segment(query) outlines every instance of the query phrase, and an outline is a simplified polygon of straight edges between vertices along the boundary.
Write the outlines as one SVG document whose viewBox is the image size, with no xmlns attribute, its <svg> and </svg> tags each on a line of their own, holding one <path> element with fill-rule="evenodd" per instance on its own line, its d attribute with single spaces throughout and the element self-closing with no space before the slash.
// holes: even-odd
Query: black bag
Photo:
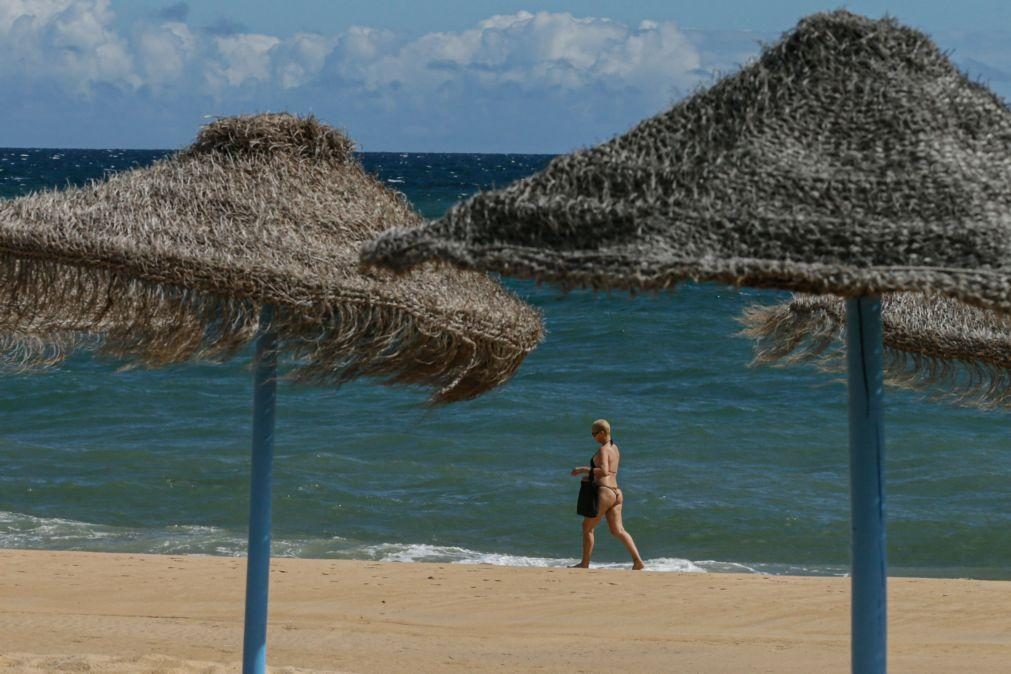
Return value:
<svg viewBox="0 0 1011 674">
<path fill-rule="evenodd" d="M 580 482 L 580 488 L 577 503 L 577 514 L 590 518 L 597 517 L 599 505 L 598 502 L 598 489 L 592 480 L 585 480 Z"/>
</svg>

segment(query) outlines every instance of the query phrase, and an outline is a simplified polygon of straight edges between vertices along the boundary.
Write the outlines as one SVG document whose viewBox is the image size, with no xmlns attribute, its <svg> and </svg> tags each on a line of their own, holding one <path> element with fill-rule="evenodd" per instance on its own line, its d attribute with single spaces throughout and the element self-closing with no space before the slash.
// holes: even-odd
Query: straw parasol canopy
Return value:
<svg viewBox="0 0 1011 674">
<path fill-rule="evenodd" d="M 499 190 L 478 194 L 422 228 L 393 230 L 364 249 L 363 260 L 401 270 L 433 257 L 460 266 L 576 286 L 625 289 L 664 289 L 686 278 L 854 297 L 893 291 L 922 290 L 959 298 L 969 304 L 1011 310 L 1011 112 L 988 88 L 967 79 L 925 35 L 889 19 L 872 20 L 843 11 L 810 15 L 743 69 L 604 144 L 556 158 L 544 171 Z"/>
<path fill-rule="evenodd" d="M 982 408 L 1011 407 L 1011 319 L 945 297 L 900 293 L 882 297 L 883 353 L 885 382 L 928 393 L 935 397 Z M 829 372 L 845 371 L 845 305 L 841 299 L 825 296 L 798 295 L 787 301 L 771 306 L 754 305 L 746 308 L 739 320 L 746 326 L 742 333 L 754 340 L 755 364 L 789 365 L 810 362 Z"/>
<path fill-rule="evenodd" d="M 219 119 L 205 127 L 191 146 L 148 167 L 121 173 L 82 188 L 37 193 L 0 203 L 0 329 L 8 361 L 23 365 L 52 363 L 74 348 L 88 346 L 132 364 L 156 366 L 190 360 L 227 358 L 254 338 L 262 304 L 275 306 L 272 328 L 294 378 L 336 385 L 362 375 L 435 387 L 434 402 L 471 398 L 505 381 L 543 337 L 539 314 L 482 273 L 428 267 L 405 276 L 358 268 L 359 246 L 394 223 L 415 226 L 422 221 L 405 199 L 365 172 L 352 153 L 352 143 L 344 134 L 313 119 L 279 113 Z"/>
</svg>

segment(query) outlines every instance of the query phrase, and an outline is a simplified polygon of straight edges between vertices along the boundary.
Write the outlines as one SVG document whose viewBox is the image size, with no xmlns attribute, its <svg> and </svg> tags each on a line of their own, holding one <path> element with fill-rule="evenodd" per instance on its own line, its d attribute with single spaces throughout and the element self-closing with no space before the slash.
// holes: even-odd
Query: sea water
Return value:
<svg viewBox="0 0 1011 674">
<path fill-rule="evenodd" d="M 574 562 L 581 548 L 573 466 L 586 464 L 595 447 L 588 430 L 594 418 L 609 418 L 622 453 L 620 482 L 625 494 L 624 518 L 651 570 L 845 574 L 849 564 L 849 512 L 845 389 L 839 378 L 807 368 L 750 368 L 751 348 L 735 318 L 751 303 L 775 303 L 787 294 L 693 283 L 657 296 L 561 291 L 506 279 L 507 286 L 544 312 L 548 336 L 508 384 L 476 400 L 434 409 L 423 407 L 428 392 L 360 381 L 335 389 L 279 385 L 274 473 L 273 548 L 276 555 L 400 561 L 481 562 L 521 566 L 558 566 Z M 0 392 L 0 547 L 232 555 L 245 553 L 252 386 L 247 353 L 226 364 L 118 371 L 117 364 L 79 354 L 53 373 L 4 376 Z M 890 388 L 886 396 L 886 475 L 889 561 L 894 574 L 1011 579 L 1011 455 L 1008 413 L 965 410 Z M 548 156 L 365 153 L 363 164 L 430 218 L 478 189 L 505 184 L 546 166 Z M 75 184 L 155 161 L 164 152 L 111 150 L 0 149 L 0 197 Z M 603 566 L 628 566 L 626 552 L 601 525 L 593 560 Z"/>
</svg>

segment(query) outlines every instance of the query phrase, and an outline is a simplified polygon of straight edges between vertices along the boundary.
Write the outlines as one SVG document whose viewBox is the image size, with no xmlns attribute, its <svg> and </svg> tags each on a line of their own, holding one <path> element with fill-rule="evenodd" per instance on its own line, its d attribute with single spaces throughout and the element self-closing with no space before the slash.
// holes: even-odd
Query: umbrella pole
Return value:
<svg viewBox="0 0 1011 674">
<path fill-rule="evenodd" d="M 856 674 L 883 674 L 886 670 L 886 544 L 884 510 L 882 392 L 883 387 L 881 302 L 878 296 L 846 299 L 847 327 L 847 348 L 850 448 L 851 541 L 852 548 L 851 599 L 852 671 Z"/>
<path fill-rule="evenodd" d="M 254 360 L 253 430 L 246 593 L 243 651 L 243 674 L 264 674 L 266 667 L 266 639 L 271 535 L 271 490 L 276 391 L 276 335 L 270 328 L 274 309 L 267 304 L 262 310 Z"/>
</svg>

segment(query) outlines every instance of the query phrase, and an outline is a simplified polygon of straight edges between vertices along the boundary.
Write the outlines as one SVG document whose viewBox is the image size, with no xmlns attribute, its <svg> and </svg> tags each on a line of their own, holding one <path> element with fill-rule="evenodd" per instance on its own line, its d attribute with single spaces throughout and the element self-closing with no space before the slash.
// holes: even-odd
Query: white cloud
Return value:
<svg viewBox="0 0 1011 674">
<path fill-rule="evenodd" d="M 206 75 L 213 88 L 218 91 L 228 86 L 239 87 L 249 84 L 269 84 L 272 76 L 271 59 L 271 50 L 282 42 L 273 36 L 254 34 L 237 34 L 213 38 L 218 58 L 208 63 Z"/>
<path fill-rule="evenodd" d="M 465 80 L 471 85 L 489 90 L 507 83 L 531 92 L 540 89 L 562 90 L 639 88 L 655 106 L 669 101 L 676 89 L 692 86 L 697 76 L 692 72 L 700 66 L 698 53 L 673 23 L 645 22 L 635 29 L 606 19 L 578 18 L 566 13 L 523 13 L 491 17 L 470 30 L 454 33 L 432 33 L 402 45 L 390 40 L 371 40 L 372 34 L 359 33 L 352 38 L 358 48 L 347 56 L 365 55 L 358 60 L 342 59 L 337 66 L 342 75 L 360 82 L 371 91 L 389 88 L 409 91 L 415 95 L 431 95 L 449 83 Z"/>
<path fill-rule="evenodd" d="M 198 49 L 197 39 L 185 24 L 177 22 L 167 22 L 158 26 L 142 26 L 138 31 L 135 38 L 135 47 L 138 67 L 146 84 L 156 90 L 173 84 L 183 78 Z"/>
<path fill-rule="evenodd" d="M 338 38 L 330 38 L 317 34 L 299 33 L 275 46 L 273 55 L 274 78 L 282 89 L 291 89 L 307 83 L 322 70 L 328 57 L 338 42 Z"/>
<path fill-rule="evenodd" d="M 22 20 L 44 23 L 55 14 L 65 10 L 73 4 L 75 0 L 5 0 L 0 6 L 0 35 L 8 36 L 15 21 Z"/>
<path fill-rule="evenodd" d="M 570 13 L 521 13 L 493 16 L 464 31 L 431 33 L 406 42 L 388 31 L 356 27 L 339 36 L 320 71 L 291 92 L 284 104 L 299 101 L 350 129 L 366 148 L 549 151 L 558 151 L 602 140 L 669 105 L 698 82 L 702 65 L 697 51 L 673 22 L 646 22 L 634 27 L 606 19 L 573 17 Z"/>
<path fill-rule="evenodd" d="M 143 82 L 134 71 L 132 54 L 126 41 L 111 28 L 113 17 L 108 0 L 7 0 L 0 7 L 0 74 L 53 81 L 75 94 L 88 95 L 93 85 L 101 83 L 134 89 Z"/>
<path fill-rule="evenodd" d="M 175 15 L 160 23 L 137 24 L 128 35 L 117 35 L 109 0 L 8 0 L 0 4 L 0 28 L 8 63 L 18 63 L 22 75 L 54 81 L 73 94 L 86 94 L 97 84 L 136 89 L 142 85 L 155 92 L 183 87 L 227 99 L 231 92 L 259 87 L 264 93 L 311 85 L 316 77 L 336 78 L 343 86 L 417 100 L 450 88 L 475 87 L 487 90 L 510 84 L 526 91 L 637 87 L 647 90 L 653 105 L 669 99 L 673 88 L 689 85 L 699 56 L 673 23 L 644 22 L 635 29 L 607 19 L 578 18 L 566 13 L 526 12 L 492 17 L 465 31 L 428 34 L 405 42 L 389 31 L 357 26 L 339 35 L 299 34 L 285 38 L 245 32 L 213 33 L 192 30 Z"/>
</svg>

